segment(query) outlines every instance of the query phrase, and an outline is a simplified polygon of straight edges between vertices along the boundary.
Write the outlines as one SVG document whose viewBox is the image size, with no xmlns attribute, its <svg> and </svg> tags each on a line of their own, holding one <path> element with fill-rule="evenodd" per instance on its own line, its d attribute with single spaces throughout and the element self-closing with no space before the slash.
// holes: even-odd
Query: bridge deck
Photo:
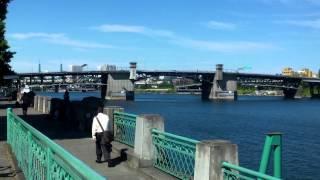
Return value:
<svg viewBox="0 0 320 180">
<path fill-rule="evenodd" d="M 107 177 L 108 179 L 115 180 L 121 179 L 122 180 L 145 180 L 149 178 L 141 174 L 134 170 L 127 167 L 125 163 L 120 161 L 119 155 L 114 152 L 112 154 L 112 158 L 116 162 L 114 167 L 108 167 L 107 163 L 97 164 L 95 161 L 95 142 L 87 135 L 74 131 L 66 131 L 63 127 L 63 123 L 52 122 L 47 119 L 45 114 L 41 114 L 29 108 L 27 117 L 23 117 L 27 122 L 60 145 L 102 175 Z M 0 144 L 2 148 L 5 142 L 6 114 L 6 106 L 3 105 L 3 101 L 0 101 L 0 121 L 1 125 Z M 18 114 L 20 116 L 22 113 L 21 108 L 13 108 L 14 113 Z M 0 157 L 8 157 L 4 151 L 0 151 Z M 6 164 L 10 163 L 9 157 L 4 159 Z"/>
</svg>

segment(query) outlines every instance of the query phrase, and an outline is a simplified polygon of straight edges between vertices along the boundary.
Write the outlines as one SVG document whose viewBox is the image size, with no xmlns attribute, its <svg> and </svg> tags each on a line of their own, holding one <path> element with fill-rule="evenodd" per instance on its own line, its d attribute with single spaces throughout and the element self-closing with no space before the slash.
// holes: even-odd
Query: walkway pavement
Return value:
<svg viewBox="0 0 320 180">
<path fill-rule="evenodd" d="M 82 134 L 77 132 L 66 132 L 63 126 L 63 124 L 50 121 L 47 119 L 47 115 L 36 112 L 31 108 L 28 108 L 28 117 L 21 117 L 34 127 L 67 150 L 72 154 L 102 175 L 106 177 L 111 180 L 147 180 L 148 178 L 134 170 L 127 167 L 125 162 L 120 162 L 121 159 L 118 154 L 112 152 L 112 157 L 118 164 L 115 165 L 115 167 L 108 167 L 107 163 L 97 164 L 95 161 L 96 158 L 95 153 L 95 142 L 87 135 Z M 5 115 L 7 106 L 2 102 L 0 102 L 0 128 L 1 132 L 0 137 L 0 157 L 8 157 L 2 150 L 5 140 L 6 119 Z M 21 116 L 22 112 L 20 108 L 13 108 L 13 110 L 17 115 Z M 10 164 L 10 161 L 6 158 L 3 161 Z M 1 168 L 0 171 L 1 174 Z"/>
</svg>

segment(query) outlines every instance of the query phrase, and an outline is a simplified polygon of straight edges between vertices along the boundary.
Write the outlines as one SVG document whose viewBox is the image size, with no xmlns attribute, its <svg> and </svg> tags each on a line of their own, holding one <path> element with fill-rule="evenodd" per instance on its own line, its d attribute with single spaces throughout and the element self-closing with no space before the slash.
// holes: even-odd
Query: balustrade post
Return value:
<svg viewBox="0 0 320 180">
<path fill-rule="evenodd" d="M 51 169 L 51 164 L 52 152 L 50 148 L 48 147 L 47 146 L 47 150 L 46 154 L 47 152 L 47 156 L 46 159 L 47 157 L 46 161 L 47 159 L 46 163 L 47 167 L 46 176 L 46 180 L 51 180 L 51 173 L 50 175 Z"/>
<path fill-rule="evenodd" d="M 195 164 L 194 176 L 194 180 L 224 180 L 224 175 L 221 166 L 222 166 L 222 162 L 226 161 L 235 165 L 239 165 L 238 156 L 238 149 L 236 144 L 232 144 L 230 141 L 220 140 L 206 140 L 200 142 L 196 145 Z"/>
<path fill-rule="evenodd" d="M 124 112 L 124 108 L 123 108 L 119 106 L 108 106 L 104 108 L 103 113 L 108 115 L 109 117 L 109 122 L 108 126 L 109 130 L 111 130 L 113 132 L 117 132 L 116 129 L 118 127 L 114 126 L 114 115 L 113 117 L 114 112 Z M 114 135 L 115 137 L 115 134 Z"/>
<path fill-rule="evenodd" d="M 47 109 L 48 97 L 44 96 L 43 99 L 43 104 L 42 113 L 46 113 Z"/>
<path fill-rule="evenodd" d="M 39 112 L 43 112 L 43 108 L 44 100 L 45 97 L 44 96 L 40 96 L 40 101 L 39 108 Z"/>
<path fill-rule="evenodd" d="M 47 109 L 46 113 L 49 114 L 50 114 L 51 110 L 51 97 L 48 97 L 47 100 Z"/>
<path fill-rule="evenodd" d="M 269 161 L 270 157 L 270 155 L 272 152 L 273 150 L 274 156 L 273 160 L 274 162 L 274 176 L 278 178 L 281 178 L 281 163 L 281 151 L 282 137 L 282 133 L 278 132 L 274 132 L 272 133 L 268 133 L 266 137 L 264 146 L 261 160 L 260 165 L 259 172 L 262 173 L 266 174 Z"/>
<path fill-rule="evenodd" d="M 7 111 L 7 142 L 12 145 L 12 141 L 11 136 L 10 134 L 14 132 L 11 132 L 12 123 L 12 119 L 10 118 L 12 118 L 12 114 L 13 112 L 11 108 L 8 108 Z"/>
<path fill-rule="evenodd" d="M 41 104 L 42 100 L 42 96 L 38 96 L 38 101 L 37 105 L 38 103 L 37 107 L 37 111 L 41 111 L 42 102 Z"/>
<path fill-rule="evenodd" d="M 34 105 L 34 110 L 37 111 L 38 105 L 38 97 L 40 96 L 34 96 L 34 102 L 33 107 Z"/>
<path fill-rule="evenodd" d="M 152 136 L 151 131 L 154 127 L 160 131 L 164 131 L 164 119 L 159 115 L 150 114 L 146 114 L 144 115 L 140 115 L 137 117 L 136 124 L 135 136 L 134 153 L 136 155 L 139 160 L 139 162 L 138 166 L 141 167 L 147 167 L 152 166 L 152 164 L 154 157 L 154 150 L 152 140 Z"/>
<path fill-rule="evenodd" d="M 27 132 L 28 140 L 28 167 L 27 178 L 25 179 L 32 179 L 32 162 L 33 164 L 32 157 L 32 133 L 31 135 L 30 131 Z"/>
</svg>

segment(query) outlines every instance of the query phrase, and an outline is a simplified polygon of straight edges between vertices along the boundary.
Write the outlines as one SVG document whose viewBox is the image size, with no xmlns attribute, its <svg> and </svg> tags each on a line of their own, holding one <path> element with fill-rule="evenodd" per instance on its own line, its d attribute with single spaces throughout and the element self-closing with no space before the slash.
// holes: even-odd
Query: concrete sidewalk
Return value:
<svg viewBox="0 0 320 180">
<path fill-rule="evenodd" d="M 147 180 L 148 178 L 132 169 L 128 168 L 125 164 L 125 162 L 121 162 L 114 167 L 108 167 L 106 163 L 99 164 L 95 162 L 96 157 L 95 152 L 95 142 L 90 138 L 84 138 L 82 139 L 71 139 L 59 140 L 55 140 L 55 142 L 63 147 L 92 168 L 102 175 L 107 177 L 108 179 L 113 180 Z M 117 154 L 113 152 L 112 155 L 112 159 L 116 160 L 120 159 L 120 155 Z"/>
</svg>

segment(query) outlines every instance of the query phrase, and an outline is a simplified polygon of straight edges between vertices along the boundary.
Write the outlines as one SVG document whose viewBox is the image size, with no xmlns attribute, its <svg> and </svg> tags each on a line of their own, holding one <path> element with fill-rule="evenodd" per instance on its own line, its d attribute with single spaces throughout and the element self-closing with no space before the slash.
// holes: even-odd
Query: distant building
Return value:
<svg viewBox="0 0 320 180">
<path fill-rule="evenodd" d="M 98 70 L 103 71 L 116 71 L 117 69 L 115 65 L 113 65 L 105 64 L 100 66 L 99 65 Z"/>
<path fill-rule="evenodd" d="M 307 68 L 305 68 L 300 71 L 298 71 L 299 75 L 302 77 L 307 77 L 312 78 L 313 76 L 313 74 L 311 70 Z"/>
<path fill-rule="evenodd" d="M 83 66 L 79 65 L 70 65 L 71 72 L 82 72 L 83 70 Z"/>
<path fill-rule="evenodd" d="M 287 76 L 294 76 L 295 74 L 294 70 L 292 68 L 288 67 L 284 68 L 282 71 L 282 75 Z"/>
</svg>

